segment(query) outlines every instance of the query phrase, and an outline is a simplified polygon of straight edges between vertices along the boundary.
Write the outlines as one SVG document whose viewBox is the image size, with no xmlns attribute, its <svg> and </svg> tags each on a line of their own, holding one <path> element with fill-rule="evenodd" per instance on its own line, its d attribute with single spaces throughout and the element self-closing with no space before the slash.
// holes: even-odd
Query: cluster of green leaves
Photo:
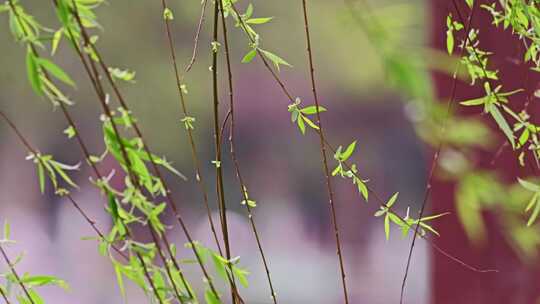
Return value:
<svg viewBox="0 0 540 304">
<path fill-rule="evenodd" d="M 137 136 L 129 138 L 116 133 L 112 122 L 107 118 L 103 118 L 103 127 L 104 141 L 106 148 L 105 153 L 110 153 L 118 162 L 128 175 L 135 174 L 140 185 L 145 187 L 150 194 L 154 195 L 165 195 L 166 190 L 162 184 L 159 177 L 153 175 L 148 169 L 147 165 L 152 162 L 163 167 L 183 180 L 188 180 L 185 176 L 173 167 L 166 159 L 153 154 L 148 154 L 144 147 L 143 140 Z M 132 128 L 134 119 L 129 112 L 119 107 L 118 115 L 113 117 L 114 124 L 118 126 L 124 126 L 126 130 Z M 127 162 L 124 156 L 124 151 L 127 156 Z"/>
<path fill-rule="evenodd" d="M 56 193 L 61 195 L 69 193 L 67 189 L 59 186 L 59 180 L 63 180 L 67 184 L 75 188 L 79 188 L 65 171 L 79 170 L 80 164 L 72 165 L 68 165 L 60 162 L 53 159 L 52 155 L 43 155 L 39 153 L 31 153 L 27 156 L 27 160 L 32 160 L 35 164 L 37 169 L 40 191 L 44 194 L 46 177 L 48 177 L 51 182 Z"/>
<path fill-rule="evenodd" d="M 310 127 L 315 130 L 319 130 L 319 128 L 307 115 L 315 115 L 318 111 L 319 113 L 327 111 L 325 107 L 319 106 L 319 109 L 314 105 L 303 108 L 300 108 L 301 100 L 299 97 L 293 104 L 288 105 L 288 110 L 291 114 L 291 121 L 297 124 L 298 128 L 302 134 L 306 134 L 306 123 Z"/>
<path fill-rule="evenodd" d="M 511 108 L 507 106 L 508 102 L 508 97 L 522 91 L 521 89 L 516 90 L 509 92 L 500 92 L 502 86 L 498 85 L 493 91 L 489 82 L 484 82 L 484 87 L 486 95 L 482 97 L 460 102 L 461 105 L 468 106 L 483 106 L 484 113 L 489 113 L 507 138 L 514 150 L 516 148 L 516 144 L 514 132 L 501 112 L 501 109 L 515 118 L 519 123 L 522 119 Z"/>
<path fill-rule="evenodd" d="M 358 170 L 356 164 L 352 164 L 349 170 L 345 169 L 345 164 L 352 155 L 356 147 L 356 141 L 354 141 L 343 151 L 343 147 L 339 146 L 334 155 L 334 158 L 338 163 L 332 172 L 332 176 L 335 176 L 339 174 L 342 178 L 346 178 L 351 179 L 352 183 L 357 187 L 358 191 L 362 196 L 367 203 L 368 201 L 369 193 L 368 189 L 366 185 L 367 180 L 363 180 L 358 177 Z"/>
<path fill-rule="evenodd" d="M 168 303 L 179 301 L 183 303 L 198 303 L 195 292 L 178 267 L 176 262 L 168 258 L 160 265 L 155 257 L 165 258 L 161 246 L 155 242 L 145 243 L 132 239 L 130 231 L 132 226 L 137 225 L 147 226 L 157 233 L 159 239 L 169 228 L 160 220 L 168 204 L 160 202 L 159 198 L 166 195 L 168 191 L 161 182 L 161 178 L 154 175 L 147 167 L 152 163 L 162 167 L 177 176 L 185 180 L 185 176 L 175 169 L 165 158 L 149 153 L 140 137 L 129 135 L 136 121 L 131 112 L 121 107 L 101 117 L 103 136 L 106 149 L 100 156 L 91 155 L 87 161 L 93 166 L 101 162 L 109 155 L 115 159 L 125 173 L 124 184 L 115 189 L 109 182 L 115 172 L 93 182 L 106 197 L 108 202 L 106 209 L 113 222 L 113 227 L 101 238 L 85 238 L 99 241 L 99 252 L 110 259 L 117 275 L 117 279 L 121 294 L 125 296 L 124 280 L 128 279 L 140 287 L 153 302 Z M 98 40 L 97 36 L 90 36 L 89 45 L 81 41 L 85 30 L 99 27 L 93 10 L 101 4 L 103 0 L 57 0 L 55 4 L 61 27 L 55 31 L 49 30 L 37 23 L 33 17 L 27 14 L 17 0 L 1 5 L 1 11 L 9 11 L 12 33 L 16 39 L 26 44 L 28 77 L 35 92 L 40 96 L 45 95 L 57 106 L 59 101 L 72 106 L 65 94 L 54 85 L 51 76 L 71 86 L 76 85 L 68 74 L 50 60 L 40 57 L 37 49 L 48 49 L 38 34 L 43 31 L 54 32 L 50 48 L 54 56 L 63 36 L 67 38 L 72 46 L 82 51 L 95 61 L 99 61 L 94 45 Z M 78 169 L 78 166 L 69 166 L 54 160 L 52 156 L 32 152 L 28 158 L 36 164 L 41 192 L 45 191 L 45 183 L 47 176 L 58 195 L 69 194 L 69 190 L 61 187 L 61 182 L 77 188 L 67 171 Z M 246 271 L 238 266 L 236 261 L 223 262 L 224 258 L 212 251 L 214 261 L 221 261 L 221 268 L 226 264 L 231 271 L 230 275 L 235 277 L 243 284 L 247 285 Z M 108 72 L 114 80 L 134 82 L 135 73 L 127 69 L 109 68 Z M 220 303 L 219 296 L 208 284 L 205 298 L 208 303 Z M 68 126 L 63 132 L 71 139 L 77 135 L 74 126 Z M 183 122 L 187 128 L 193 129 L 194 119 L 185 118 Z M 171 243 L 170 257 L 175 258 L 177 249 Z M 126 260 L 118 260 L 112 250 L 122 252 L 122 256 Z M 173 18 L 171 13 L 164 12 L 164 18 Z M 206 247 L 202 252 L 211 252 Z M 27 284 L 34 284 L 31 279 Z M 185 86 L 182 91 L 187 92 Z"/>
<path fill-rule="evenodd" d="M 482 82 L 485 94 L 481 97 L 459 102 L 464 106 L 483 106 L 483 113 L 489 114 L 502 132 L 513 150 L 517 151 L 517 162 L 524 167 L 529 153 L 535 161 L 534 165 L 539 166 L 539 155 L 538 126 L 532 122 L 527 108 L 529 101 L 518 111 L 514 110 L 515 106 L 510 106 L 510 97 L 524 90 L 519 88 L 508 92 L 502 92 L 503 84 L 493 84 L 499 81 L 497 70 L 490 69 L 489 58 L 491 52 L 479 49 L 479 29 L 470 29 L 468 33 L 464 33 L 465 38 L 461 41 L 460 48 L 464 48 L 466 52 L 460 62 L 466 67 L 473 86 L 478 81 Z M 524 63 L 532 62 L 531 71 L 540 72 L 538 51 L 540 47 L 540 12 L 537 1 L 522 1 L 510 0 L 499 3 L 483 4 L 479 6 L 493 15 L 493 27 L 501 27 L 505 30 L 510 29 L 525 47 L 522 59 Z M 458 214 L 469 235 L 473 239 L 478 240 L 484 233 L 481 211 L 486 208 L 490 208 L 502 195 L 504 187 L 493 174 L 473 172 L 469 169 L 464 173 L 459 174 L 459 181 L 457 205 Z M 532 226 L 537 218 L 540 207 L 536 208 L 537 197 L 535 184 L 520 178 L 518 184 L 535 194 L 525 208 L 525 212 L 531 212 L 527 226 Z M 449 15 L 447 21 L 447 47 L 450 54 L 454 43 L 453 32 L 463 30 L 463 25 L 455 20 Z M 468 5 L 472 10 L 474 1 L 468 1 Z M 523 245 L 523 238 L 519 242 L 517 236 L 513 239 Z"/>
<path fill-rule="evenodd" d="M 522 40 L 527 49 L 523 58 L 524 62 L 533 62 L 535 66 L 530 69 L 540 73 L 540 10 L 537 1 L 528 1 L 510 0 L 505 2 L 502 7 L 496 3 L 486 4 L 480 6 L 492 14 L 493 20 L 493 24 L 497 27 L 501 25 L 503 29 L 507 29 L 511 28 L 512 32 Z"/>
<path fill-rule="evenodd" d="M 183 124 L 185 129 L 188 130 L 194 130 L 195 128 L 194 123 L 196 122 L 196 118 L 195 117 L 187 116 L 183 118 L 182 117 L 181 121 Z"/>
<path fill-rule="evenodd" d="M 508 101 L 507 97 L 521 91 L 520 89 L 505 93 L 500 92 L 502 84 L 493 89 L 490 81 L 498 81 L 497 72 L 488 68 L 488 56 L 491 54 L 478 48 L 478 30 L 471 29 L 467 34 L 469 42 L 466 47 L 468 55 L 463 57 L 462 61 L 467 68 L 473 84 L 478 80 L 483 80 L 486 96 L 462 102 L 465 106 L 484 105 L 484 113 L 490 113 L 515 150 L 524 146 L 526 142 L 530 142 L 527 148 L 519 153 L 519 161 L 524 167 L 524 154 L 529 151 L 538 159 L 538 150 L 534 142 L 534 137 L 529 136 L 536 131 L 534 125 L 528 121 L 530 117 L 525 109 L 519 112 L 515 112 L 507 105 Z M 522 61 L 534 63 L 533 71 L 538 71 L 539 28 L 540 12 L 535 1 L 513 1 L 505 1 L 503 6 L 497 3 L 480 5 L 481 7 L 491 13 L 493 17 L 493 25 L 497 27 L 502 24 L 503 29 L 511 29 L 527 48 Z M 515 122 L 508 122 L 502 113 L 507 113 Z M 523 130 L 516 143 L 514 132 Z M 455 21 L 451 24 L 460 24 Z"/>
<path fill-rule="evenodd" d="M 241 28 L 248 36 L 250 40 L 249 46 L 250 50 L 246 53 L 242 59 L 241 63 L 250 63 L 257 55 L 259 53 L 272 62 L 277 69 L 279 70 L 282 65 L 292 67 L 289 63 L 281 57 L 272 52 L 260 47 L 261 41 L 260 35 L 254 30 L 253 25 L 262 25 L 270 22 L 274 17 L 253 17 L 254 9 L 253 5 L 250 3 L 243 14 L 237 14 L 231 6 L 239 0 L 225 0 L 222 2 L 225 16 L 231 15 L 236 22 L 235 26 Z"/>
<path fill-rule="evenodd" d="M 16 2 L 12 2 L 13 6 L 8 3 L 3 4 L 5 8 L 9 13 L 9 23 L 12 34 L 16 40 L 20 41 L 26 45 L 26 66 L 29 81 L 34 91 L 39 95 L 45 95 L 55 104 L 59 102 L 71 103 L 67 97 L 62 92 L 50 79 L 46 74 L 47 73 L 53 76 L 59 80 L 69 85 L 74 86 L 73 80 L 58 66 L 49 60 L 39 57 L 35 48 L 45 48 L 40 38 L 40 33 L 49 30 L 36 21 L 34 17 L 26 13 L 23 7 Z"/>
<path fill-rule="evenodd" d="M 426 222 L 439 218 L 450 213 L 443 213 L 435 215 L 430 216 L 422 217 L 418 219 L 411 218 L 409 214 L 409 208 L 407 208 L 406 216 L 402 218 L 396 215 L 396 214 L 390 210 L 397 200 L 399 193 L 395 193 L 387 202 L 384 206 L 381 206 L 379 210 L 375 213 L 375 217 L 384 217 L 384 228 L 386 239 L 389 240 L 390 236 L 390 224 L 393 223 L 398 226 L 401 230 L 403 237 L 407 236 L 411 229 L 414 233 L 415 228 L 413 227 L 419 226 L 418 231 L 422 237 L 429 231 L 438 236 L 440 235 L 433 227 L 426 223 Z"/>
</svg>

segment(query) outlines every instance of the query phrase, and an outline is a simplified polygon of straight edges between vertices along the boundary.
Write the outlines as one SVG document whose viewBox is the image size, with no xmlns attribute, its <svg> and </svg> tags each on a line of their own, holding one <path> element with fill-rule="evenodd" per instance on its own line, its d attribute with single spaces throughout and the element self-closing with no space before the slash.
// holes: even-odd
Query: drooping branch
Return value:
<svg viewBox="0 0 540 304">
<path fill-rule="evenodd" d="M 301 0 L 304 20 L 306 42 L 307 46 L 307 52 L 309 64 L 309 72 L 311 81 L 312 91 L 316 109 L 316 117 L 320 142 L 320 147 L 323 169 L 325 176 L 328 199 L 336 242 L 336 248 L 341 276 L 341 279 L 345 303 L 349 304 L 349 298 L 347 288 L 343 254 L 340 238 L 338 221 L 335 208 L 334 195 L 331 180 L 330 169 L 329 169 L 327 156 L 324 131 L 321 119 L 320 110 L 321 109 L 316 84 L 313 58 L 311 41 L 309 23 L 306 0 Z"/>
</svg>

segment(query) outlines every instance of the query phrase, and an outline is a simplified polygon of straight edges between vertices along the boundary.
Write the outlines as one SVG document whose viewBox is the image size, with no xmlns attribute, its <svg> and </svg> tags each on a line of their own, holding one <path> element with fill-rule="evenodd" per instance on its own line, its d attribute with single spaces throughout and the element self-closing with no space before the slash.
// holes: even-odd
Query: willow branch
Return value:
<svg viewBox="0 0 540 304">
<path fill-rule="evenodd" d="M 259 252 L 262 260 L 271 294 L 272 299 L 274 304 L 277 304 L 277 295 L 274 289 L 266 256 L 262 246 L 262 241 L 257 229 L 251 207 L 248 203 L 247 187 L 242 176 L 238 159 L 236 154 L 235 131 L 235 121 L 234 92 L 234 88 L 232 70 L 230 56 L 230 51 L 227 27 L 225 15 L 223 9 L 221 9 L 221 18 L 226 62 L 228 79 L 229 99 L 230 128 L 230 134 L 229 138 L 231 158 L 235 169 L 240 188 L 240 192 L 242 195 L 248 215 L 248 217 L 252 231 L 255 237 Z M 220 6 L 223 6 L 222 1 Z"/>
</svg>

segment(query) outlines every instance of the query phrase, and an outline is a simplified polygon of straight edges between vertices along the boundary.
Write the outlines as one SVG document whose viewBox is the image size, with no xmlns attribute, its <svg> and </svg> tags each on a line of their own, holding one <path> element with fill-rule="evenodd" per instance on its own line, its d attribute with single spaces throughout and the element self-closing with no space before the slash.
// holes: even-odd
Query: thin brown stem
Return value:
<svg viewBox="0 0 540 304">
<path fill-rule="evenodd" d="M 235 169 L 237 178 L 240 186 L 240 191 L 244 200 L 248 216 L 252 231 L 255 237 L 259 252 L 261 256 L 272 298 L 274 304 L 277 304 L 277 296 L 272 283 L 269 267 L 262 245 L 261 239 L 256 226 L 254 217 L 251 210 L 252 209 L 248 203 L 249 197 L 248 199 L 247 188 L 242 176 L 238 159 L 236 154 L 235 143 L 235 118 L 234 95 L 234 88 L 232 70 L 230 56 L 230 51 L 227 27 L 225 14 L 223 9 L 221 9 L 221 19 L 225 52 L 227 71 L 228 76 L 229 102 L 230 126 L 230 138 L 229 136 L 231 158 Z M 224 6 L 221 0 L 220 0 L 221 8 Z"/>
<path fill-rule="evenodd" d="M 184 73 L 186 73 L 190 71 L 196 60 L 198 48 L 198 44 L 201 31 L 205 18 L 205 13 L 208 1 L 207 0 L 203 0 L 202 4 L 201 5 L 201 11 L 195 36 L 192 54 L 190 61 L 186 67 L 184 71 Z"/>
<path fill-rule="evenodd" d="M 188 127 L 187 130 L 188 138 L 191 151 L 192 159 L 195 168 L 196 180 L 202 193 L 203 200 L 211 230 L 219 252 L 223 255 L 211 214 L 211 210 L 209 205 L 207 189 L 203 177 L 201 167 L 194 138 L 192 129 Z M 176 85 L 180 100 L 180 104 L 184 117 L 190 117 L 187 107 L 186 98 L 182 89 L 181 79 L 183 78 L 180 74 L 177 62 L 172 31 L 169 20 L 167 18 L 163 18 L 164 20 L 172 64 L 176 81 Z M 162 0 L 161 2 L 164 10 L 167 8 L 167 4 L 166 0 Z M 206 0 L 203 6 L 204 8 L 206 5 Z"/>
<path fill-rule="evenodd" d="M 453 76 L 451 95 L 447 105 L 445 120 L 442 122 L 438 146 L 432 158 L 430 169 L 428 175 L 423 199 L 419 215 L 419 220 L 423 217 L 431 191 L 434 174 L 438 164 L 438 160 L 444 143 L 443 139 L 447 129 L 447 125 L 450 115 L 451 110 L 456 98 L 457 84 L 457 77 L 462 62 L 458 62 L 457 65 L 456 70 Z M 421 225 L 416 225 L 415 229 L 409 250 L 407 261 L 401 287 L 400 296 L 400 304 L 402 304 L 404 300 L 404 296 L 408 274 L 410 269 L 414 248 L 420 226 Z M 469 37 L 468 33 L 471 28 L 473 18 L 476 6 L 476 3 L 474 3 L 465 28 L 466 37 L 465 40 L 464 45 L 461 49 L 459 58 L 462 58 L 469 41 Z"/>
<path fill-rule="evenodd" d="M 218 77 L 217 67 L 218 47 L 219 11 L 219 1 L 216 1 L 215 5 L 214 14 L 213 41 L 214 45 L 212 51 L 212 64 L 211 68 L 212 72 L 213 109 L 214 129 L 215 160 L 216 174 L 216 185 L 219 202 L 223 238 L 225 246 L 225 251 L 227 259 L 230 259 L 230 247 L 228 235 L 228 229 L 226 211 L 226 206 L 224 198 L 223 179 L 221 160 L 221 142 L 220 129 L 219 106 Z"/>
<path fill-rule="evenodd" d="M 320 103 L 318 97 L 316 84 L 312 49 L 306 0 L 302 0 L 302 5 L 306 38 L 307 51 L 309 62 L 309 72 L 311 81 L 312 91 L 316 108 L 316 117 L 320 142 L 320 147 L 323 169 L 325 175 L 327 191 L 328 191 L 328 197 L 336 243 L 336 247 L 341 275 L 341 279 L 345 303 L 348 304 L 349 300 L 347 289 L 345 268 L 340 238 L 338 222 L 334 202 L 334 195 L 331 180 L 327 157 L 324 132 L 320 112 Z"/>
<path fill-rule="evenodd" d="M 221 0 L 217 0 L 214 5 L 213 39 L 212 54 L 212 64 L 211 68 L 212 72 L 213 111 L 214 127 L 214 135 L 215 157 L 214 163 L 216 168 L 216 189 L 220 214 L 221 225 L 226 257 L 227 261 L 231 259 L 231 252 L 229 235 L 227 217 L 227 208 L 225 200 L 225 192 L 223 178 L 221 144 L 219 105 L 218 76 L 218 64 L 219 38 L 219 13 L 221 9 Z M 237 290 L 234 275 L 230 281 L 231 287 L 231 296 L 233 304 L 238 302 L 235 292 Z"/>
</svg>

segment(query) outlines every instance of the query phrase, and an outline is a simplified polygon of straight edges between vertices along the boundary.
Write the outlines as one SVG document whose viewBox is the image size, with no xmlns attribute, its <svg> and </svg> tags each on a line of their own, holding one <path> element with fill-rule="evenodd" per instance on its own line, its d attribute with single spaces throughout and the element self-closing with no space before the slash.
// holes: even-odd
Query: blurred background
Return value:
<svg viewBox="0 0 540 304">
<path fill-rule="evenodd" d="M 342 303 L 342 295 L 338 267 L 317 137 L 312 134 L 303 136 L 290 121 L 286 99 L 257 58 L 251 64 L 240 64 L 241 59 L 249 49 L 243 33 L 231 23 L 230 32 L 237 107 L 237 150 L 250 196 L 258 202 L 254 215 L 268 259 L 278 298 L 283 303 Z M 357 151 L 353 156 L 361 175 L 369 179 L 369 186 L 385 199 L 400 191 L 398 211 L 404 215 L 407 207 L 418 210 L 424 195 L 426 173 L 432 153 L 417 130 L 427 111 L 421 106 L 435 106 L 430 75 L 424 69 L 414 78 L 425 99 L 413 101 L 410 95 L 400 93 L 388 79 L 380 45 L 370 24 L 363 24 L 364 12 L 339 1 L 310 0 L 311 27 L 320 100 L 329 111 L 323 115 L 329 141 L 338 146 L 358 140 Z M 40 194 L 35 170 L 18 140 L 4 124 L 0 124 L 0 221 L 10 220 L 17 245 L 8 248 L 11 255 L 24 251 L 25 257 L 18 269 L 36 274 L 53 274 L 66 280 L 71 287 L 69 293 L 54 287 L 44 289 L 43 294 L 50 303 L 122 303 L 114 272 L 107 259 L 100 256 L 95 241 L 83 241 L 80 237 L 93 235 L 90 228 L 67 202 L 51 193 Z M 136 71 L 136 83 L 121 85 L 128 102 L 139 121 L 144 135 L 155 153 L 165 156 L 190 179 L 186 182 L 168 176 L 169 183 L 196 239 L 211 247 L 212 242 L 199 190 L 195 182 L 187 137 L 180 121 L 182 117 L 162 21 L 163 15 L 159 1 L 114 0 L 96 10 L 102 27 L 97 44 L 110 65 Z M 397 303 L 410 241 L 392 229 L 390 241 L 385 240 L 382 219 L 372 216 L 378 208 L 375 202 L 364 203 L 351 183 L 334 178 L 338 219 L 340 224 L 351 303 Z M 1 16 L 0 47 L 0 107 L 39 150 L 69 164 L 82 162 L 79 146 L 62 133 L 67 124 L 59 111 L 54 111 L 50 103 L 33 95 L 28 82 L 24 65 L 25 49 L 9 35 L 7 16 Z M 262 38 L 262 46 L 286 59 L 293 67 L 282 67 L 280 74 L 294 93 L 307 104 L 312 104 L 300 1 L 253 1 L 256 17 L 274 16 L 272 23 L 256 27 Z M 444 18 L 448 11 L 447 1 L 386 1 L 372 1 L 371 14 L 384 21 L 388 39 L 401 47 L 394 51 L 401 55 L 433 45 L 440 49 L 442 45 L 434 37 L 444 35 Z M 214 189 L 211 80 L 211 8 L 209 4 L 195 65 L 186 76 L 188 107 L 197 120 L 195 134 L 209 189 Z M 226 202 L 229 210 L 232 251 L 250 271 L 250 288 L 240 290 L 249 303 L 271 303 L 265 275 L 233 172 L 226 146 L 224 156 Z M 93 154 L 100 154 L 104 147 L 98 120 L 101 112 L 78 59 L 64 40 L 54 60 L 80 84 L 69 95 L 77 103 L 71 110 L 80 127 L 83 139 L 91 145 Z M 444 278 L 446 273 L 436 272 L 431 247 L 420 239 L 416 245 L 406 291 L 407 303 L 447 303 L 434 290 L 434 274 Z M 178 56 L 182 66 L 189 61 L 200 10 L 200 1 L 168 1 L 174 15 L 173 30 Z M 103 229 L 111 226 L 101 195 L 88 181 L 91 171 L 84 164 L 74 176 L 81 188 L 72 194 Z M 44 26 L 57 27 L 58 22 L 49 1 L 20 1 Z M 469 248 L 458 252 L 466 259 L 477 252 L 464 236 L 453 244 L 454 234 L 465 234 L 453 214 L 444 249 Z M 448 269 L 458 268 L 461 273 L 450 275 L 448 284 L 468 275 L 482 281 L 481 275 L 465 271 L 457 264 L 443 260 Z M 443 67 L 446 63 L 436 51 L 431 50 L 420 56 L 420 63 L 434 62 Z M 170 239 L 181 245 L 186 241 L 171 217 L 166 222 L 171 225 Z M 145 303 L 146 299 L 135 286 L 129 286 L 128 297 L 129 303 Z M 202 285 L 198 268 L 186 265 L 192 283 Z M 451 211 L 453 191 L 445 188 L 440 193 L 451 201 L 436 211 Z M 227 110 L 226 81 L 221 82 L 222 114 Z M 218 221 L 215 190 L 210 192 L 210 201 Z M 531 286 L 533 292 L 521 302 L 503 303 L 529 303 L 536 288 Z M 114 169 L 112 162 L 103 164 L 104 171 Z M 219 70 L 223 77 L 224 61 L 221 57 Z M 484 267 L 494 268 L 498 265 L 478 262 Z M 480 286 L 478 293 L 492 292 Z M 478 300 L 458 303 L 485 303 Z M 190 253 L 181 250 L 182 258 Z"/>
</svg>

